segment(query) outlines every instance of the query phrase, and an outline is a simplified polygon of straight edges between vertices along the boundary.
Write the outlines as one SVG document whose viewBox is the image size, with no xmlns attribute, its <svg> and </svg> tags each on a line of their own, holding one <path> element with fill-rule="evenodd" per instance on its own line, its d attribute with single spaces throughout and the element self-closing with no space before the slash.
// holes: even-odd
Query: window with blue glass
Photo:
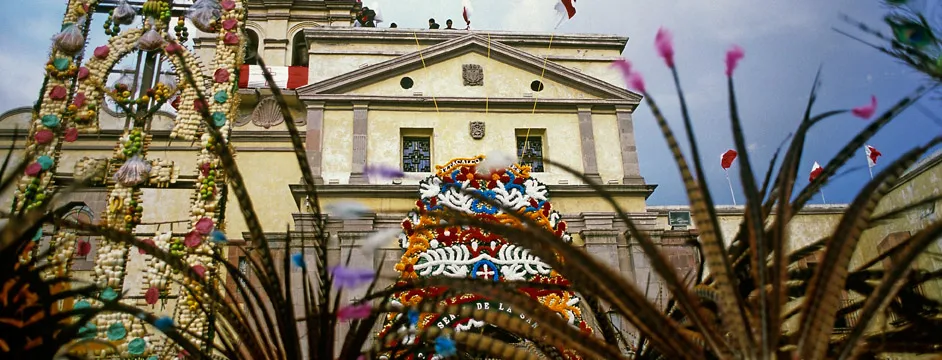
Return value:
<svg viewBox="0 0 942 360">
<path fill-rule="evenodd" d="M 427 136 L 411 136 L 407 137 L 403 137 L 402 154 L 403 172 L 431 172 L 431 138 Z"/>
<path fill-rule="evenodd" d="M 528 136 L 517 136 L 517 156 L 521 165 L 529 165 L 532 172 L 544 172 L 543 149 L 542 136 L 534 135 Z"/>
</svg>

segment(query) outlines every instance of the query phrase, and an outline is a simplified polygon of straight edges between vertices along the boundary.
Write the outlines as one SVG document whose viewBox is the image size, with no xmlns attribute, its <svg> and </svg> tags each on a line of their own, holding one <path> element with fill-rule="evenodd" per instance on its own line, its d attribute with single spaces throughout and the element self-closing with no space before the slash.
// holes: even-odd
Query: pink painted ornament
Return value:
<svg viewBox="0 0 942 360">
<path fill-rule="evenodd" d="M 41 130 L 35 133 L 34 137 L 35 141 L 39 144 L 47 144 L 53 141 L 54 135 L 51 131 L 47 130 Z"/>
<path fill-rule="evenodd" d="M 214 223 L 213 220 L 207 217 L 202 217 L 195 225 L 196 231 L 203 235 L 207 235 L 211 233 L 214 227 Z"/>
<path fill-rule="evenodd" d="M 188 233 L 185 237 L 184 241 L 184 245 L 191 248 L 196 247 L 200 245 L 202 241 L 202 237 L 198 231 L 195 230 Z"/>
<path fill-rule="evenodd" d="M 214 78 L 215 82 L 219 83 L 223 83 L 228 82 L 230 78 L 230 74 L 228 70 L 226 69 L 221 68 L 216 70 L 214 74 Z"/>
<path fill-rule="evenodd" d="M 192 266 L 192 270 L 197 273 L 200 277 L 205 277 L 206 268 L 201 265 L 197 265 L 193 267 Z"/>
<path fill-rule="evenodd" d="M 83 93 L 77 93 L 74 98 L 73 101 L 73 105 L 80 108 L 85 106 L 86 102 L 86 95 Z"/>
<path fill-rule="evenodd" d="M 70 128 L 65 131 L 64 136 L 64 140 L 67 142 L 73 142 L 77 140 L 79 135 L 78 130 L 75 128 Z"/>
<path fill-rule="evenodd" d="M 226 30 L 234 30 L 238 25 L 238 21 L 235 19 L 228 19 L 223 22 L 223 28 Z"/>
<path fill-rule="evenodd" d="M 153 239 L 146 239 L 141 242 L 155 247 L 156 245 Z M 140 248 L 139 249 L 139 253 L 142 254 L 146 254 L 146 251 Z"/>
<path fill-rule="evenodd" d="M 90 70 L 86 67 L 80 67 L 77 74 L 78 80 L 84 80 L 89 76 L 90 72 Z"/>
<path fill-rule="evenodd" d="M 75 252 L 77 256 L 83 257 L 87 256 L 90 252 L 91 248 L 91 244 L 87 241 L 83 240 L 79 240 L 76 244 L 76 248 Z"/>
<path fill-rule="evenodd" d="M 230 11 L 234 9 L 236 5 L 236 3 L 234 1 L 230 0 L 225 0 L 220 3 L 223 9 L 227 11 Z"/>
<path fill-rule="evenodd" d="M 28 176 L 34 177 L 38 176 L 41 172 L 42 170 L 42 166 L 38 163 L 33 163 L 29 165 L 28 165 L 25 170 L 25 174 Z"/>
<path fill-rule="evenodd" d="M 103 46 L 96 47 L 94 51 L 94 55 L 96 58 L 103 59 L 107 58 L 110 53 L 110 47 L 106 45 L 101 45 Z"/>
<path fill-rule="evenodd" d="M 159 289 L 156 287 L 150 287 L 147 291 L 145 295 L 145 299 L 147 303 L 147 304 L 152 305 L 156 304 L 158 302 L 160 293 Z"/>
<path fill-rule="evenodd" d="M 240 41 L 239 37 L 234 33 L 230 32 L 225 35 L 224 40 L 224 44 L 227 45 L 237 45 L 241 42 Z"/>
<path fill-rule="evenodd" d="M 68 94 L 66 88 L 60 85 L 57 85 L 50 91 L 49 96 L 52 100 L 64 100 Z"/>
<path fill-rule="evenodd" d="M 178 43 L 174 42 L 170 42 L 169 44 L 165 46 L 165 51 L 170 54 L 175 54 L 180 53 L 184 50 L 183 46 Z"/>
</svg>

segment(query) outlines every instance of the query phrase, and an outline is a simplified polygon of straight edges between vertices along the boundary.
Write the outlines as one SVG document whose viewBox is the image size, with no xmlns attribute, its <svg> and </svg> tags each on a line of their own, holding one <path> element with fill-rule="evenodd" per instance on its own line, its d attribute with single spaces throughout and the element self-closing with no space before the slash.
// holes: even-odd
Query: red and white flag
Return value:
<svg viewBox="0 0 942 360">
<path fill-rule="evenodd" d="M 721 155 L 721 165 L 724 170 L 726 170 L 730 168 L 733 162 L 736 158 L 738 154 L 735 150 L 730 149 L 725 152 Z"/>
<path fill-rule="evenodd" d="M 555 7 L 561 18 L 560 19 L 556 26 L 557 27 L 565 20 L 573 18 L 576 14 L 576 10 L 573 3 L 577 0 L 560 0 Z"/>
<path fill-rule="evenodd" d="M 812 169 L 809 175 L 809 182 L 812 182 L 816 178 L 823 172 L 823 168 L 819 165 L 819 163 L 815 161 L 813 165 Z"/>
<path fill-rule="evenodd" d="M 872 146 L 866 144 L 865 149 L 869 167 L 871 168 L 875 166 L 876 166 L 877 157 L 882 156 L 882 153 L 880 152 Z"/>
</svg>

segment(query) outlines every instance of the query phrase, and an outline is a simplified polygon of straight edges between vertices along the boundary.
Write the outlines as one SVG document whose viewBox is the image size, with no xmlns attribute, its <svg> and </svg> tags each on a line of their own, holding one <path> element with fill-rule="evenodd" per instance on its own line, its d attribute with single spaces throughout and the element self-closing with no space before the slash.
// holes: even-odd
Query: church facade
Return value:
<svg viewBox="0 0 942 360">
<path fill-rule="evenodd" d="M 252 0 L 248 2 L 246 65 L 240 86 L 241 114 L 233 122 L 231 141 L 255 208 L 276 253 L 284 256 L 284 243 L 307 241 L 314 226 L 310 199 L 305 198 L 299 170 L 284 121 L 294 121 L 302 132 L 322 206 L 353 200 L 364 204 L 372 210 L 367 216 L 351 219 L 328 218 L 331 263 L 350 257 L 353 263 L 380 269 L 386 278 L 393 277 L 403 249 L 393 241 L 373 255 L 354 251 L 368 235 L 378 230 L 399 227 L 419 198 L 419 182 L 452 160 L 496 153 L 525 156 L 533 177 L 545 184 L 555 208 L 566 222 L 573 242 L 648 290 L 652 300 L 662 300 L 644 256 L 613 209 L 579 177 L 543 160 L 550 160 L 576 170 L 611 193 L 627 215 L 658 243 L 681 275 L 697 268 L 696 229 L 669 223 L 670 214 L 687 212 L 687 207 L 650 207 L 645 202 L 657 187 L 644 178 L 639 160 L 633 116 L 642 97 L 624 89 L 620 75 L 609 64 L 620 58 L 629 38 L 611 35 L 528 33 L 501 31 L 456 31 L 351 27 L 355 6 L 350 1 Z M 160 111 L 151 125 L 150 156 L 170 163 L 174 174 L 159 186 L 143 189 L 145 211 L 135 233 L 144 238 L 167 230 L 180 237 L 188 231 L 190 197 L 196 184 L 196 145 L 170 138 L 174 113 Z M 100 113 L 101 133 L 64 145 L 54 180 L 58 186 L 68 186 L 97 159 L 109 159 L 123 130 L 124 118 L 117 112 L 107 110 Z M 844 211 L 844 206 L 817 206 L 799 215 L 792 225 L 796 246 L 818 239 L 832 229 Z M 62 201 L 74 207 L 74 216 L 97 221 L 107 208 L 107 188 L 100 186 L 80 189 Z M 143 304 L 145 257 L 131 251 L 124 290 Z M 30 121 L 30 108 L 19 108 L 0 115 L 0 146 L 12 144 L 16 128 L 23 129 Z M 260 58 L 271 68 L 284 91 L 293 119 L 284 119 L 256 66 Z M 227 236 L 235 244 L 244 244 L 251 239 L 234 198 L 230 195 L 225 215 Z M 727 239 L 735 234 L 743 209 L 731 207 L 720 211 L 722 232 Z M 372 165 L 396 166 L 408 174 L 403 180 L 371 178 L 365 168 Z M 91 278 L 97 243 L 92 240 L 92 252 L 75 261 L 75 271 Z M 193 49 L 203 59 L 211 58 L 215 40 L 196 36 Z M 231 246 L 228 257 L 242 268 L 245 254 Z M 4 194 L 2 205 L 9 208 L 10 194 Z M 347 292 L 348 300 L 359 294 Z"/>
</svg>

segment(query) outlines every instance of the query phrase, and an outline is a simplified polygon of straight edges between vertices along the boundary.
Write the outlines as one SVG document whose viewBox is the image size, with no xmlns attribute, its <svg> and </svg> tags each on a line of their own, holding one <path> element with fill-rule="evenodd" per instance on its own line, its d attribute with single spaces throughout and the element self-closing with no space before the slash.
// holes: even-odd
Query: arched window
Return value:
<svg viewBox="0 0 942 360">
<path fill-rule="evenodd" d="M 292 40 L 292 59 L 291 66 L 308 66 L 308 48 L 305 36 L 303 30 L 297 32 L 294 36 Z"/>
<path fill-rule="evenodd" d="M 256 32 L 247 29 L 246 32 L 247 37 L 244 60 L 243 64 L 250 65 L 258 65 L 258 56 L 259 38 Z"/>
</svg>

